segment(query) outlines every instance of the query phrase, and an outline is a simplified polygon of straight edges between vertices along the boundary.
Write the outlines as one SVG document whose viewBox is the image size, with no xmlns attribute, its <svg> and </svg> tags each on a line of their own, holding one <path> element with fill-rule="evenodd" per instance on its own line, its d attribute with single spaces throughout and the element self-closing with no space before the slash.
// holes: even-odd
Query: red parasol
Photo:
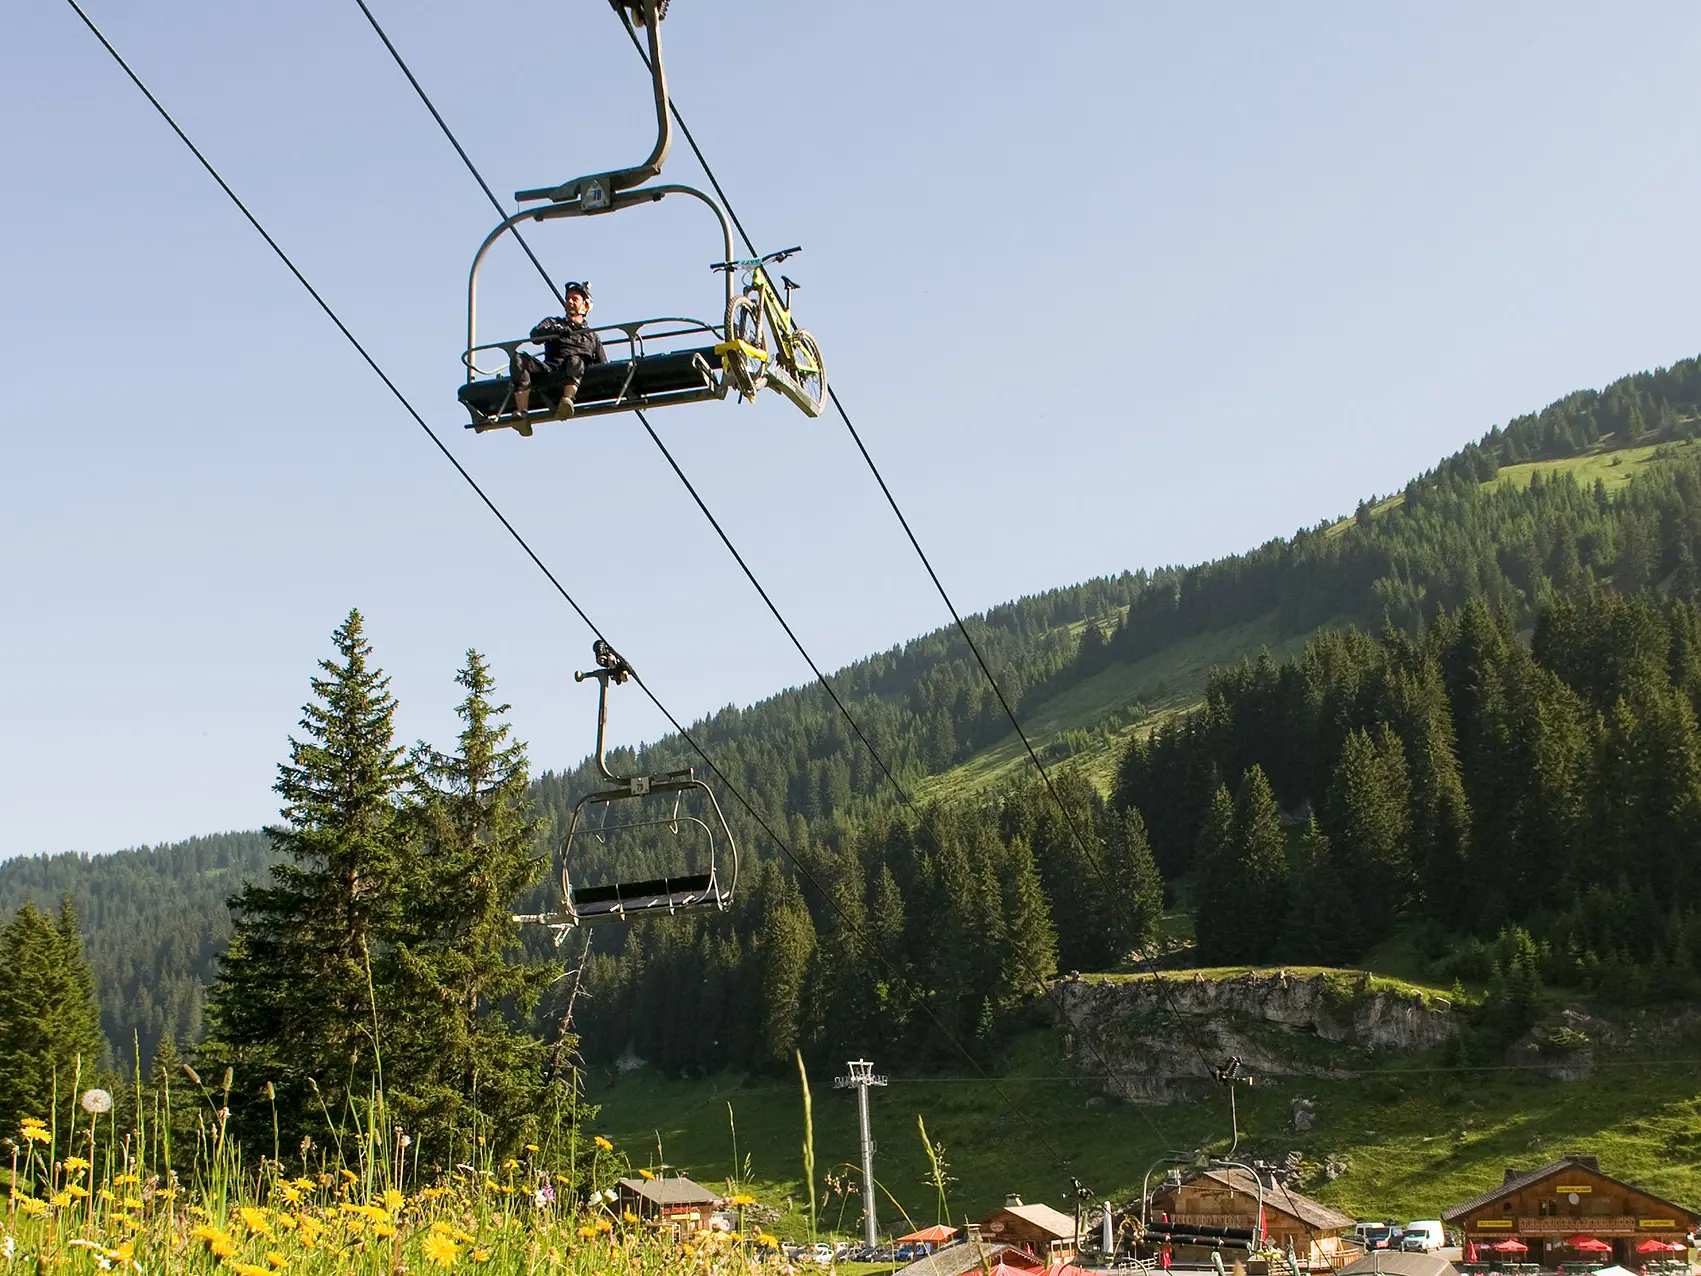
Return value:
<svg viewBox="0 0 1701 1276">
<path fill-rule="evenodd" d="M 896 1243 L 921 1243 L 940 1244 L 957 1235 L 957 1228 L 940 1225 L 935 1225 L 898 1238 Z"/>
<path fill-rule="evenodd" d="M 1611 1252 L 1611 1245 L 1596 1238 L 1582 1235 L 1577 1235 L 1568 1238 L 1563 1242 L 1566 1246 L 1579 1251 L 1601 1253 Z"/>
<path fill-rule="evenodd" d="M 1686 1250 L 1686 1246 L 1679 1242 L 1665 1242 L 1651 1237 L 1638 1243 L 1635 1248 L 1638 1253 L 1673 1252 L 1678 1252 Z"/>
<path fill-rule="evenodd" d="M 1502 1253 L 1523 1253 L 1528 1251 L 1528 1246 L 1515 1238 L 1505 1238 L 1505 1239 L 1487 1244 L 1482 1248 Z"/>
</svg>

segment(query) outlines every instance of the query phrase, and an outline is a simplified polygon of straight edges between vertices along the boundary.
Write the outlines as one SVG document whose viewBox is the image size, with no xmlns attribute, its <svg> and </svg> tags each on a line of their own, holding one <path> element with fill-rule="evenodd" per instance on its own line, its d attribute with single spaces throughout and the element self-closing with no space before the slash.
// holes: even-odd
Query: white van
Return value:
<svg viewBox="0 0 1701 1276">
<path fill-rule="evenodd" d="M 1446 1243 L 1445 1232 L 1441 1220 L 1413 1220 L 1406 1225 L 1400 1244 L 1401 1250 L 1409 1252 L 1432 1252 L 1444 1247 Z"/>
</svg>

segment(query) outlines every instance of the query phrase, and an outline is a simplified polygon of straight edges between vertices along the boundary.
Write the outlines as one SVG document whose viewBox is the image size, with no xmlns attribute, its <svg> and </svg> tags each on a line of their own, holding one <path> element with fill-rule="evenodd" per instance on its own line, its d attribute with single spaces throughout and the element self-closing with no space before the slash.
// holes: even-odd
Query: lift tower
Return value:
<svg viewBox="0 0 1701 1276">
<path fill-rule="evenodd" d="M 876 1221 L 873 1158 L 876 1146 L 871 1135 L 868 1101 L 868 1089 L 873 1086 L 887 1086 L 888 1078 L 884 1075 L 876 1075 L 872 1072 L 873 1064 L 865 1060 L 849 1060 L 850 1075 L 835 1078 L 836 1088 L 853 1088 L 857 1090 L 859 1110 L 865 1205 L 864 1214 L 866 1244 L 872 1248 L 879 1245 Z"/>
</svg>

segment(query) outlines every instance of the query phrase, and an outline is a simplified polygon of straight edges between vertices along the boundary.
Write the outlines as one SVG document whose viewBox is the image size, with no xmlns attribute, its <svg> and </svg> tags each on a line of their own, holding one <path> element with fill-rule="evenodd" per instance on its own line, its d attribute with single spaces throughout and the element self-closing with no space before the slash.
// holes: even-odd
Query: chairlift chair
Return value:
<svg viewBox="0 0 1701 1276">
<path fill-rule="evenodd" d="M 573 927 L 670 915 L 725 911 L 732 901 L 738 873 L 737 846 L 712 790 L 690 767 L 653 775 L 619 776 L 608 768 L 605 751 L 609 683 L 623 684 L 634 672 L 629 664 L 599 638 L 593 649 L 599 668 L 573 674 L 576 682 L 594 678 L 600 685 L 595 759 L 598 770 L 611 787 L 585 794 L 574 806 L 562 852 L 561 909 L 555 913 L 514 916 L 515 922 L 549 926 L 558 946 Z M 639 879 L 575 884 L 576 854 L 590 840 L 628 839 L 641 830 L 665 830 L 684 846 L 689 839 L 697 841 L 696 863 L 686 871 Z M 701 794 L 698 811 L 685 809 L 686 797 Z M 614 818 L 620 808 L 633 810 L 632 818 Z M 671 810 L 657 814 L 671 794 Z"/>
<path fill-rule="evenodd" d="M 535 380 L 531 410 L 515 413 L 508 361 L 525 339 L 480 343 L 477 332 L 477 283 L 484 257 L 499 238 L 523 222 L 598 215 L 659 201 L 669 195 L 686 195 L 703 202 L 720 224 L 724 262 L 733 259 L 732 225 L 718 202 L 700 190 L 681 184 L 645 185 L 659 177 L 671 144 L 672 126 L 659 30 L 667 0 L 611 0 L 616 10 L 644 25 L 647 35 L 658 136 L 649 158 L 635 167 L 577 177 L 555 186 L 517 191 L 518 204 L 545 202 L 543 207 L 524 209 L 504 219 L 484 240 L 475 256 L 468 283 L 467 347 L 462 356 L 467 378 L 456 395 L 470 413 L 468 428 L 481 432 L 509 427 L 528 437 L 537 423 L 564 417 L 560 381 Z M 586 370 L 570 415 L 585 417 L 722 398 L 734 389 L 750 395 L 750 366 L 761 366 L 767 352 L 738 339 L 733 330 L 735 287 L 729 272 L 719 313 L 713 320 L 673 316 L 600 326 L 592 329 L 624 356 Z M 491 365 L 499 351 L 502 365 L 480 366 L 480 355 Z"/>
</svg>

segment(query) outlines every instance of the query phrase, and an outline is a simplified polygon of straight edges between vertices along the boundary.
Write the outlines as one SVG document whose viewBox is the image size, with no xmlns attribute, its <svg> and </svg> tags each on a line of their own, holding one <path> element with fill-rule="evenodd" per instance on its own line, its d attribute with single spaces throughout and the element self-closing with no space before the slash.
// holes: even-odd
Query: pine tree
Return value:
<svg viewBox="0 0 1701 1276">
<path fill-rule="evenodd" d="M 104 1045 L 90 969 L 84 955 L 75 915 L 66 896 L 56 922 L 27 901 L 0 933 L 0 1128 L 15 1130 L 21 1117 L 52 1119 L 50 1109 L 57 1094 L 63 1120 L 79 1089 L 92 1086 L 102 1066 Z"/>
<path fill-rule="evenodd" d="M 371 990 L 386 983 L 383 964 L 399 920 L 401 891 L 409 873 L 405 843 L 409 831 L 398 801 L 411 772 L 393 738 L 394 702 L 385 676 L 372 664 L 360 613 L 353 610 L 332 636 L 339 659 L 319 662 L 324 675 L 310 680 L 315 699 L 304 707 L 301 738 L 291 737 L 289 760 L 280 765 L 275 791 L 283 798 L 283 823 L 266 831 L 286 860 L 272 868 L 270 885 L 249 884 L 231 902 L 237 917 L 234 939 L 221 961 L 209 1011 L 211 1031 L 203 1052 L 209 1063 L 231 1065 L 258 1108 L 260 1087 L 272 1082 L 281 1124 L 292 1138 L 311 1128 L 321 1137 L 320 1100 L 334 1113 L 376 1081 L 375 1034 L 383 1029 Z"/>
<path fill-rule="evenodd" d="M 1156 937 L 1164 906 L 1164 885 L 1149 844 L 1145 823 L 1139 808 L 1130 806 L 1119 814 L 1107 816 L 1111 824 L 1110 834 L 1105 840 L 1107 851 L 1107 871 L 1117 895 L 1107 918 L 1118 936 L 1117 945 L 1122 954 L 1149 946 Z"/>
<path fill-rule="evenodd" d="M 1012 839 L 1004 856 L 1000 886 L 1005 934 L 998 983 L 998 999 L 1003 1009 L 1011 1008 L 1033 997 L 1056 972 L 1057 936 L 1027 841 L 1019 837 Z"/>
<path fill-rule="evenodd" d="M 1207 824 L 1216 843 L 1202 864 L 1196 925 L 1201 960 L 1213 963 L 1261 962 L 1275 953 L 1288 907 L 1288 872 L 1284 838 L 1273 794 L 1262 769 L 1255 764 L 1245 774 L 1236 798 L 1224 809 L 1228 791 L 1220 789 Z"/>
<path fill-rule="evenodd" d="M 1409 851 L 1409 786 L 1401 745 L 1385 723 L 1375 739 L 1366 731 L 1355 731 L 1347 737 L 1329 792 L 1327 833 L 1357 907 L 1342 922 L 1344 933 L 1352 936 L 1356 953 L 1382 939 L 1414 888 Z"/>
<path fill-rule="evenodd" d="M 810 1025 L 805 1021 L 807 986 L 816 951 L 816 936 L 813 923 L 797 885 L 776 867 L 771 865 L 766 886 L 766 907 L 758 943 L 763 1048 L 767 1065 L 785 1067 L 808 1039 Z"/>
<path fill-rule="evenodd" d="M 1207 964 L 1227 959 L 1222 954 L 1236 952 L 1238 932 L 1245 920 L 1234 915 L 1238 900 L 1234 877 L 1237 857 L 1233 843 L 1234 801 L 1226 785 L 1219 785 L 1211 799 L 1194 854 L 1196 869 L 1195 892 L 1195 937 L 1199 961 Z"/>
<path fill-rule="evenodd" d="M 1343 921 L 1354 913 L 1355 904 L 1328 839 L 1314 818 L 1307 823 L 1292 857 L 1288 912 L 1282 927 L 1281 953 L 1290 961 L 1335 964 L 1352 956 L 1349 943 L 1343 943 Z"/>
<path fill-rule="evenodd" d="M 420 744 L 412 753 L 418 835 L 405 846 L 406 902 L 398 930 L 397 985 L 384 1077 L 390 1101 L 419 1134 L 440 1137 L 452 1129 L 469 1129 L 473 1098 L 484 1121 L 512 1142 L 521 1139 L 520 1123 L 537 1112 L 542 1074 L 542 1043 L 516 1025 L 559 971 L 519 961 L 512 902 L 538 875 L 533 854 L 540 822 L 528 812 L 528 766 L 525 746 L 511 738 L 511 727 L 501 720 L 509 706 L 493 704 L 494 681 L 481 654 L 471 650 L 455 681 L 467 692 L 457 710 L 463 725 L 456 752 L 447 755 Z"/>
</svg>

